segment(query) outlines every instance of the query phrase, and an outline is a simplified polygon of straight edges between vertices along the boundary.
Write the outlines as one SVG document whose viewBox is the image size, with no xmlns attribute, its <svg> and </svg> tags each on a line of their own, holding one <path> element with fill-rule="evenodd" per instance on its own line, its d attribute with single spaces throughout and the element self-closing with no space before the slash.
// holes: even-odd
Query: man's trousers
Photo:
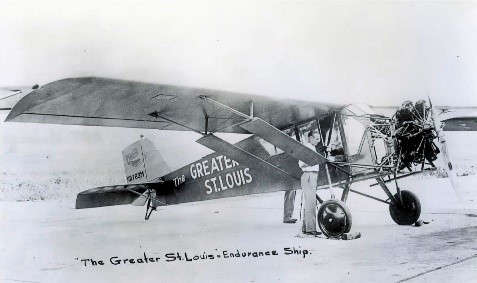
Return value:
<svg viewBox="0 0 477 283">
<path fill-rule="evenodd" d="M 295 190 L 290 190 L 292 191 L 285 191 L 284 198 L 284 208 L 283 221 L 290 221 L 293 217 L 294 207 L 296 192 Z"/>
<path fill-rule="evenodd" d="M 301 178 L 301 183 L 303 199 L 304 204 L 303 207 L 303 218 L 302 231 L 307 232 L 312 232 L 317 231 L 316 228 L 316 192 L 318 177 L 318 172 L 304 172 Z"/>
</svg>

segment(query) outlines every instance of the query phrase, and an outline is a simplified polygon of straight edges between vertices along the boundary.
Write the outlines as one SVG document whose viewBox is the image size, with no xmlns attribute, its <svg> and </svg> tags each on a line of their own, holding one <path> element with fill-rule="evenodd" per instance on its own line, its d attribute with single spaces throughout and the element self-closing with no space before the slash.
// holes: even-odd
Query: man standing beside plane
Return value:
<svg viewBox="0 0 477 283">
<path fill-rule="evenodd" d="M 309 235 L 317 235 L 322 234 L 316 231 L 316 190 L 318 183 L 318 177 L 319 165 L 310 166 L 303 162 L 299 160 L 299 166 L 302 170 L 303 174 L 301 178 L 301 185 L 303 194 L 304 204 L 303 208 L 304 212 L 303 213 L 304 215 L 302 227 L 302 233 Z M 319 134 L 312 131 L 308 132 L 308 142 L 304 145 L 316 152 L 316 147 L 320 140 Z"/>
<path fill-rule="evenodd" d="M 293 218 L 295 201 L 296 194 L 296 190 L 291 190 L 289 191 L 285 191 L 284 198 L 284 208 L 283 219 L 283 223 L 293 224 L 297 222 L 297 219 Z M 295 132 L 295 128 L 294 126 L 282 131 L 285 133 L 289 136 L 296 140 L 297 140 L 297 133 Z"/>
<path fill-rule="evenodd" d="M 285 191 L 284 198 L 284 208 L 283 223 L 293 224 L 296 223 L 297 219 L 293 218 L 294 206 L 296 193 L 295 189 L 290 191 Z"/>
</svg>

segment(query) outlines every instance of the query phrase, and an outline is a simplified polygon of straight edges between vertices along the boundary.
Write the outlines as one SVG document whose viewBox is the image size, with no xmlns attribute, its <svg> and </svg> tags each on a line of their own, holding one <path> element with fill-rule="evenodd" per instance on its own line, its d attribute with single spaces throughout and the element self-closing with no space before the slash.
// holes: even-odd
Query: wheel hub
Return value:
<svg viewBox="0 0 477 283">
<path fill-rule="evenodd" d="M 318 215 L 318 224 L 321 230 L 326 236 L 331 237 L 338 237 L 345 233 L 349 232 L 351 225 L 351 216 L 348 210 L 343 202 L 335 200 L 328 200 L 322 204 L 319 210 Z"/>
</svg>

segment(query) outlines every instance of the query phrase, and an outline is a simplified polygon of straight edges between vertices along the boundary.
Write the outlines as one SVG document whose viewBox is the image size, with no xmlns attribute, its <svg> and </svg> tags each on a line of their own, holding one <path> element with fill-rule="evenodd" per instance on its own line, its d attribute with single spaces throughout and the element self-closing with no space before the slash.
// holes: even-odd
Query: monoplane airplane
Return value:
<svg viewBox="0 0 477 283">
<path fill-rule="evenodd" d="M 201 135 L 197 142 L 215 152 L 193 163 L 172 172 L 149 139 L 142 139 L 127 147 L 123 152 L 128 184 L 101 187 L 78 193 L 75 208 L 89 208 L 123 204 L 146 205 L 146 220 L 158 206 L 248 195 L 300 189 L 301 170 L 298 165 L 299 159 L 311 166 L 319 164 L 320 170 L 317 199 L 320 204 L 316 219 L 320 229 L 327 237 L 339 237 L 351 230 L 352 216 L 345 203 L 350 192 L 381 202 L 389 206 L 390 216 L 399 225 L 411 225 L 419 219 L 421 210 L 419 199 L 415 194 L 398 186 L 399 179 L 415 174 L 436 169 L 435 162 L 439 149 L 445 153 L 448 175 L 456 177 L 446 151 L 442 128 L 431 102 L 421 103 L 421 109 L 408 109 L 413 117 L 386 117 L 375 113 L 370 107 L 363 105 L 343 105 L 280 99 L 221 91 L 89 77 L 59 80 L 45 85 L 22 98 L 11 111 L 6 120 L 11 122 L 42 123 L 156 129 L 161 130 L 193 131 Z M 351 189 L 351 184 L 373 178 L 386 195 L 388 199 L 382 199 Z M 236 144 L 231 144 L 215 135 L 221 133 L 252 134 Z M 310 132 L 321 137 L 320 147 L 316 152 L 304 145 Z M 389 184 L 393 184 L 396 193 L 391 192 Z M 336 197 L 337 190 L 342 190 L 341 197 Z M 439 137 L 439 148 L 433 141 Z M 325 201 L 323 191 L 330 195 Z"/>
</svg>

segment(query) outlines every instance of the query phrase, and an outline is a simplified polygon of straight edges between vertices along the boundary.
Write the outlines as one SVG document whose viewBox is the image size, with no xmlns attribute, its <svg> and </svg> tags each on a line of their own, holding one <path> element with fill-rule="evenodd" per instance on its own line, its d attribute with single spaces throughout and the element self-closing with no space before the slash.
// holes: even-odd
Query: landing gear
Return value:
<svg viewBox="0 0 477 283">
<path fill-rule="evenodd" d="M 400 192 L 402 201 L 401 203 L 398 193 L 394 195 L 395 200 L 396 198 L 397 203 L 393 203 L 389 205 L 389 209 L 391 217 L 394 221 L 396 223 L 400 225 L 411 225 L 415 223 L 419 219 L 421 211 L 421 205 L 419 200 L 417 196 L 413 193 L 409 191 L 404 190 Z"/>
<path fill-rule="evenodd" d="M 157 205 L 154 205 L 156 200 L 155 201 L 156 196 L 156 192 L 154 190 L 148 189 L 148 190 L 146 193 L 147 200 L 146 205 L 146 209 L 145 220 L 149 220 L 150 216 L 153 213 L 151 212 L 158 210 L 156 209 Z"/>
<path fill-rule="evenodd" d="M 352 219 L 351 214 L 344 202 L 335 199 L 331 199 L 322 203 L 318 211 L 317 218 L 318 225 L 323 234 L 331 238 L 337 238 L 344 234 L 349 232 L 351 228 L 352 224 Z"/>
</svg>

